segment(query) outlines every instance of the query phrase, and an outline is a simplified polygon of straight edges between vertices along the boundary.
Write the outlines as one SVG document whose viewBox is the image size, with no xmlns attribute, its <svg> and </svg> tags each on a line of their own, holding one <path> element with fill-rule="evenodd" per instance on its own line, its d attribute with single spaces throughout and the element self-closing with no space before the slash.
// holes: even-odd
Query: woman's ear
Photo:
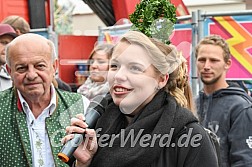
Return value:
<svg viewBox="0 0 252 167">
<path fill-rule="evenodd" d="M 165 87 L 165 86 L 167 83 L 169 78 L 169 74 L 164 74 L 166 75 L 162 75 L 159 77 L 159 81 L 158 86 L 160 89 L 164 87 Z"/>
</svg>

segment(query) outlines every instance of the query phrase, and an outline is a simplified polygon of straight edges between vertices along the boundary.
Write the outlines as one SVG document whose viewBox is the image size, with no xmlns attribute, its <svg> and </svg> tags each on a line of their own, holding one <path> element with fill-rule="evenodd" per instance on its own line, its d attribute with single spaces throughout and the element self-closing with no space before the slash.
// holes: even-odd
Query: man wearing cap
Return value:
<svg viewBox="0 0 252 167">
<path fill-rule="evenodd" d="M 11 78 L 7 72 L 6 68 L 5 67 L 6 60 L 5 59 L 5 46 L 13 40 L 17 35 L 15 31 L 10 25 L 6 24 L 0 24 L 0 91 L 7 89 L 11 87 L 12 87 L 12 82 Z"/>
</svg>

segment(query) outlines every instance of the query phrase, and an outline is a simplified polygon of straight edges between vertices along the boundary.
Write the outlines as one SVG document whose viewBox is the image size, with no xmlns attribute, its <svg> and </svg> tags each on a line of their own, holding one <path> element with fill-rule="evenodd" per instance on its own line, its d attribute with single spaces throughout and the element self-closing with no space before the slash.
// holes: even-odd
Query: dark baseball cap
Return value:
<svg viewBox="0 0 252 167">
<path fill-rule="evenodd" d="M 7 35 L 9 35 L 13 37 L 14 38 L 18 36 L 13 28 L 8 24 L 0 24 L 0 36 Z"/>
</svg>

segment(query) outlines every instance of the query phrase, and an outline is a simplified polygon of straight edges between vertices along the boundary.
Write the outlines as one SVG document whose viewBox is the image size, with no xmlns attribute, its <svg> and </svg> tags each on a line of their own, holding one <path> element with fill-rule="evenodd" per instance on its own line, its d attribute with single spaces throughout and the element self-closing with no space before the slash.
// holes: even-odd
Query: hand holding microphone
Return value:
<svg viewBox="0 0 252 167">
<path fill-rule="evenodd" d="M 76 145 L 74 139 L 75 135 L 83 134 L 84 135 L 83 139 L 80 140 L 80 144 L 73 153 L 74 157 L 69 154 L 69 156 L 65 156 L 65 154 L 67 154 L 66 150 L 61 151 L 58 155 L 59 158 L 64 162 L 70 166 L 72 166 L 72 163 L 74 163 L 75 159 L 79 161 L 78 162 L 79 166 L 81 161 L 82 162 L 86 165 L 92 160 L 92 158 L 96 152 L 98 147 L 97 141 L 96 134 L 95 130 L 87 128 L 87 124 L 83 121 L 85 117 L 84 116 L 83 114 L 77 114 L 75 118 L 71 119 L 71 126 L 66 127 L 66 132 L 68 135 L 63 138 L 64 143 L 73 143 L 73 145 Z"/>
<path fill-rule="evenodd" d="M 58 155 L 58 156 L 62 161 L 67 163 L 77 148 L 85 139 L 85 134 L 91 135 L 95 136 L 96 135 L 91 133 L 95 133 L 92 129 L 94 128 L 96 123 L 98 119 L 104 112 L 105 108 L 107 105 L 107 100 L 103 98 L 100 97 L 102 96 L 98 96 L 92 100 L 87 110 L 86 118 L 85 122 L 87 123 L 81 122 L 81 118 L 82 117 L 78 116 L 80 120 L 75 120 L 74 124 L 72 124 L 76 127 L 70 127 L 72 128 L 71 130 L 75 132 L 79 132 L 84 130 L 79 127 L 86 127 L 86 123 L 87 124 L 89 129 L 88 130 L 87 128 L 85 133 L 76 133 L 70 141 L 69 139 L 69 135 L 64 139 L 69 141 L 67 141 Z M 85 140 L 88 142 L 83 146 L 92 146 L 92 143 L 88 143 L 96 140 L 97 139 L 93 140 L 92 138 L 88 138 L 91 140 Z M 85 150 L 88 154 L 89 150 Z M 77 155 L 80 156 L 85 156 L 83 155 Z M 89 152 L 89 154 L 92 153 L 93 152 Z"/>
</svg>

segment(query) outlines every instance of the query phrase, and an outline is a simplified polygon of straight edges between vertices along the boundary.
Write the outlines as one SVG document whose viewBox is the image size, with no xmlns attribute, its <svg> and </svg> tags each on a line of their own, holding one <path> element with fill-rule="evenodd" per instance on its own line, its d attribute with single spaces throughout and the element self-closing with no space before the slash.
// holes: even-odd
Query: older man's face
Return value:
<svg viewBox="0 0 252 167">
<path fill-rule="evenodd" d="M 21 93 L 26 99 L 36 98 L 43 97 L 41 98 L 50 96 L 50 87 L 55 74 L 56 68 L 55 62 L 52 62 L 51 49 L 47 43 L 45 43 L 31 39 L 32 40 L 25 40 L 14 45 L 10 47 L 9 51 L 10 59 L 10 69 L 9 71 L 14 85 Z"/>
</svg>

